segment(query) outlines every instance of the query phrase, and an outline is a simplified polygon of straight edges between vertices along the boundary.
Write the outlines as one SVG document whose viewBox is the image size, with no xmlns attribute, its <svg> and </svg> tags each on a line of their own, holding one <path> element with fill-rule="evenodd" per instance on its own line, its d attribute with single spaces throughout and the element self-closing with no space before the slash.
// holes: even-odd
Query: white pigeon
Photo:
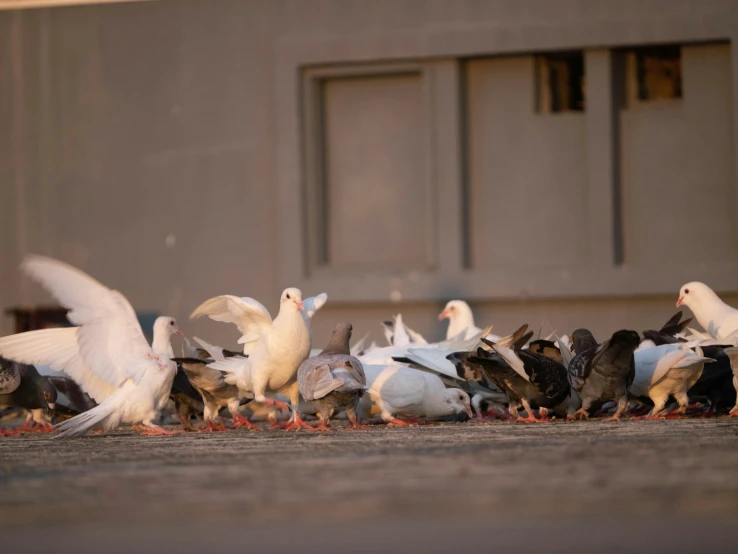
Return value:
<svg viewBox="0 0 738 554">
<path fill-rule="evenodd" d="M 439 377 L 430 373 L 405 367 L 374 365 L 363 365 L 367 383 L 367 392 L 360 402 L 360 410 L 364 417 L 377 414 L 390 426 L 406 426 L 409 422 L 396 418 L 398 416 L 411 421 L 419 419 L 435 419 L 457 413 L 464 412 L 473 417 L 470 401 L 468 394 L 457 388 L 447 388 Z"/>
<path fill-rule="evenodd" d="M 442 312 L 439 313 L 438 320 L 449 319 L 449 324 L 446 335 L 446 340 L 451 340 L 457 338 L 469 339 L 483 330 L 475 325 L 473 313 L 468 303 L 462 300 L 452 300 L 447 303 Z M 497 335 L 489 334 L 484 337 L 495 342 L 501 338 Z"/>
<path fill-rule="evenodd" d="M 164 430 L 152 422 L 167 402 L 176 371 L 170 339 L 172 334 L 182 334 L 174 319 L 169 317 L 158 317 L 154 325 L 154 340 L 151 346 L 147 343 L 132 306 L 120 292 L 109 289 L 83 272 L 69 265 L 47 257 L 28 255 L 20 268 L 41 284 L 69 311 L 67 318 L 78 327 L 43 329 L 0 338 L 0 354 L 23 363 L 49 365 L 54 371 L 63 371 L 81 386 L 99 405 L 56 426 L 62 432 L 58 437 L 78 437 L 98 424 L 105 430 L 111 430 L 123 423 L 142 424 L 144 435 L 174 434 L 178 432 Z"/>
<path fill-rule="evenodd" d="M 716 360 L 704 356 L 700 347 L 693 351 L 683 343 L 662 345 L 635 351 L 634 355 L 635 363 L 635 377 L 629 389 L 630 394 L 636 396 L 648 396 L 655 404 L 648 417 L 655 419 L 661 415 L 670 396 L 674 397 L 680 406 L 675 413 L 685 413 L 688 405 L 688 397 L 687 392 L 696 382 L 702 373 L 705 364 Z"/>
<path fill-rule="evenodd" d="M 677 308 L 684 305 L 690 309 L 699 323 L 708 333 L 711 337 L 726 344 L 735 342 L 735 337 L 738 330 L 738 310 L 726 304 L 718 296 L 710 287 L 700 282 L 691 282 L 684 285 L 680 290 L 679 297 L 676 303 Z"/>
<path fill-rule="evenodd" d="M 250 354 L 248 358 L 231 358 L 217 361 L 207 367 L 230 373 L 225 382 L 237 385 L 243 396 L 253 396 L 255 402 L 282 409 L 287 409 L 286 403 L 265 396 L 266 391 L 275 391 L 289 398 L 292 409 L 292 418 L 286 429 L 311 428 L 302 421 L 299 412 L 299 391 L 296 378 L 298 366 L 309 356 L 311 346 L 310 323 L 312 317 L 328 298 L 326 294 L 307 299 L 303 304 L 301 290 L 288 287 L 281 295 L 279 312 L 274 321 L 264 305 L 252 298 L 223 295 L 206 301 L 193 311 L 190 317 L 195 318 L 206 315 L 213 320 L 235 324 L 243 335 L 238 342 L 244 345 L 244 353 Z"/>
<path fill-rule="evenodd" d="M 427 344 L 427 340 L 419 333 L 410 328 L 409 326 L 405 325 L 401 314 L 396 314 L 391 321 L 386 321 L 382 323 L 386 340 L 390 346 L 405 346 L 411 344 Z"/>
<path fill-rule="evenodd" d="M 442 312 L 439 313 L 438 320 L 449 319 L 449 324 L 446 335 L 448 341 L 464 332 L 463 338 L 467 339 L 481 331 L 475 324 L 473 314 L 469 305 L 464 300 L 452 300 L 447 303 Z"/>
</svg>

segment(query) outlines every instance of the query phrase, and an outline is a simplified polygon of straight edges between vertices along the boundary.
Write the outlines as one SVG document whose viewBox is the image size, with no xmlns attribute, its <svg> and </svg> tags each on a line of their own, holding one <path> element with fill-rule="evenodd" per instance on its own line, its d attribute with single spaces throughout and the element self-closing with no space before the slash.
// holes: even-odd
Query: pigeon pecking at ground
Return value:
<svg viewBox="0 0 738 554">
<path fill-rule="evenodd" d="M 216 369 L 210 368 L 208 364 L 213 363 L 215 359 L 198 357 L 198 349 L 193 348 L 185 338 L 185 357 L 172 358 L 182 368 L 190 383 L 200 395 L 204 405 L 203 416 L 206 426 L 200 431 L 227 431 L 227 428 L 218 422 L 220 409 L 227 407 L 232 417 L 231 421 L 237 428 L 246 427 L 255 430 L 259 428 L 253 425 L 249 420 L 241 415 L 239 409 L 241 403 L 239 391 L 236 385 L 226 383 L 224 373 Z M 243 353 L 236 356 L 243 358 Z"/>
<path fill-rule="evenodd" d="M 466 413 L 469 418 L 473 417 L 469 396 L 459 388 L 446 388 L 442 380 L 435 374 L 410 368 L 390 365 L 363 365 L 367 381 L 367 393 L 362 396 L 359 410 L 363 417 L 378 414 L 388 426 L 404 426 L 419 420 L 432 420 L 459 413 Z"/>
<path fill-rule="evenodd" d="M 577 392 L 581 399 L 581 406 L 574 414 L 584 419 L 589 419 L 589 408 L 596 402 L 616 401 L 618 405 L 616 413 L 609 420 L 619 420 L 628 405 L 628 390 L 635 376 L 634 352 L 640 343 L 640 336 L 636 331 L 624 330 L 615 332 L 610 339 L 599 345 L 587 329 L 578 329 L 573 334 L 573 341 L 576 354 L 568 366 L 569 379 L 573 390 Z"/>
<path fill-rule="evenodd" d="M 327 347 L 318 355 L 304 360 L 298 369 L 297 379 L 300 392 L 305 400 L 312 401 L 320 416 L 320 423 L 316 430 L 327 430 L 329 420 L 337 409 L 344 408 L 354 430 L 362 428 L 356 412 L 357 406 L 366 389 L 366 378 L 361 362 L 350 354 L 349 343 L 353 327 L 347 322 L 337 323 Z"/>
<path fill-rule="evenodd" d="M 24 424 L 20 428 L 13 431 L 0 430 L 0 436 L 9 435 L 14 435 L 16 431 L 36 431 L 47 432 L 53 429 L 44 416 L 54 409 L 57 396 L 57 391 L 47 378 L 40 375 L 34 366 L 0 357 L 0 408 L 7 407 L 22 408 L 29 411 L 29 415 Z M 32 426 L 31 421 L 39 425 L 38 429 Z"/>
<path fill-rule="evenodd" d="M 697 381 L 702 373 L 705 363 L 715 363 L 714 359 L 704 356 L 702 351 L 698 346 L 694 352 L 684 344 L 667 344 L 636 351 L 634 355 L 635 363 L 635 377 L 630 388 L 631 395 L 638 397 L 648 397 L 653 401 L 654 406 L 647 419 L 655 419 L 662 416 L 664 407 L 670 396 L 674 397 L 679 406 L 675 413 L 685 414 L 689 403 L 688 391 Z"/>
<path fill-rule="evenodd" d="M 568 397 L 570 389 L 565 366 L 561 362 L 561 354 L 553 343 L 537 345 L 550 355 L 556 352 L 555 356 L 551 357 L 526 349 L 511 349 L 487 340 L 482 341 L 495 351 L 489 352 L 482 348 L 477 349 L 477 356 L 468 359 L 468 363 L 481 365 L 487 378 L 507 394 L 509 401 L 508 411 L 515 421 L 544 422 L 548 409 L 555 409 Z M 527 418 L 521 418 L 518 413 L 521 406 L 527 411 Z M 533 410 L 539 408 L 542 418 L 537 418 Z"/>
</svg>

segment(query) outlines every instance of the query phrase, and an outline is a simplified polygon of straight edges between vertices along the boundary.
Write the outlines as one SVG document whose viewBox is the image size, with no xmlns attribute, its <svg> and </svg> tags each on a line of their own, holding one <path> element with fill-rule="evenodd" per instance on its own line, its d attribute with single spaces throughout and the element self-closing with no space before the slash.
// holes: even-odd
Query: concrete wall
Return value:
<svg viewBox="0 0 738 554">
<path fill-rule="evenodd" d="M 310 267 L 310 280 L 296 280 L 307 296 L 326 291 L 335 296 L 315 322 L 315 343 L 323 343 L 337 318 L 351 318 L 358 335 L 370 330 L 379 338 L 381 320 L 401 310 L 414 328 L 437 339 L 445 328 L 434 319 L 447 297 L 472 296 L 480 324 L 493 322 L 501 334 L 526 321 L 564 331 L 587 324 L 599 335 L 625 326 L 643 330 L 668 318 L 685 275 L 712 283 L 738 305 L 735 263 L 735 53 L 731 45 L 684 48 L 685 97 L 679 108 L 626 113 L 613 125 L 608 47 L 664 41 L 730 40 L 738 28 L 736 3 L 720 0 L 611 2 L 533 0 L 479 1 L 164 0 L 19 11 L 0 11 L 0 308 L 47 301 L 38 288 L 19 276 L 16 266 L 26 251 L 59 256 L 125 293 L 137 309 L 175 315 L 188 333 L 235 343 L 236 331 L 222 324 L 188 322 L 185 317 L 201 301 L 220 292 L 254 296 L 275 310 L 281 289 L 294 283 L 285 266 Z M 338 77 L 326 87 L 328 153 L 321 167 L 329 194 L 311 213 L 326 225 L 311 244 L 323 244 L 328 252 L 302 263 L 312 231 L 302 210 L 315 200 L 281 185 L 286 171 L 308 182 L 308 161 L 283 158 L 285 141 L 305 148 L 293 117 L 300 91 L 279 84 L 296 73 L 283 63 L 294 52 L 318 52 L 328 60 L 412 65 L 424 82 L 416 88 L 411 77 L 360 77 L 364 83 Z M 588 52 L 588 97 L 586 114 L 540 115 L 533 113 L 531 52 L 576 46 Z M 639 263 L 617 267 L 611 263 L 612 174 L 623 170 L 625 260 Z M 467 57 L 513 56 L 469 62 L 469 103 L 481 111 L 462 134 L 455 111 L 442 108 L 458 94 L 452 85 Z M 464 203 L 447 183 L 468 187 L 471 238 L 461 245 Z M 442 165 L 459 154 L 465 141 L 471 155 L 466 183 L 457 166 Z M 717 224 L 718 242 L 702 249 L 705 224 Z M 673 219 L 675 242 L 687 233 L 687 249 L 671 243 L 659 254 Z M 360 280 L 335 280 L 347 268 L 362 272 Z M 708 200 L 694 195 L 691 182 L 709 187 Z M 403 282 L 403 295 L 389 295 L 392 278 Z M 689 205 L 708 206 L 691 225 Z M 619 127 L 623 159 L 611 155 Z M 397 202 L 380 213 L 374 203 L 387 197 Z M 469 248 L 472 268 L 462 268 L 462 249 Z M 594 261 L 596 269 L 578 269 L 581 260 Z M 686 270 L 671 271 L 673 255 Z M 592 209 L 602 198 L 603 212 Z"/>
</svg>

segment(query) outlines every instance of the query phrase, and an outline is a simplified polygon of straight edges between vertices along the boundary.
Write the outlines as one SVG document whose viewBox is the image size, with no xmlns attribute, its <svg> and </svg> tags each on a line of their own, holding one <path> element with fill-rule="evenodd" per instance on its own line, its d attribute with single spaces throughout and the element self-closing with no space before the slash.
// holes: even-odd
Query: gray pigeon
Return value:
<svg viewBox="0 0 738 554">
<path fill-rule="evenodd" d="M 48 432 L 53 430 L 49 422 L 44 418 L 44 414 L 53 410 L 56 402 L 57 392 L 53 385 L 44 377 L 40 375 L 34 366 L 20 363 L 0 357 L 0 407 L 10 407 L 23 408 L 31 412 L 23 426 L 18 430 Z M 0 429 L 0 436 L 12 435 L 15 433 Z M 41 427 L 31 427 L 31 419 Z"/>
<path fill-rule="evenodd" d="M 640 342 L 640 336 L 636 331 L 622 330 L 615 332 L 610 339 L 599 345 L 587 329 L 579 329 L 573 333 L 573 343 L 576 355 L 571 361 L 568 368 L 569 378 L 573 390 L 579 393 L 583 404 L 574 414 L 584 419 L 589 419 L 588 409 L 596 402 L 616 401 L 618 405 L 617 412 L 608 420 L 619 420 L 627 405 L 628 390 L 633 381 L 635 374 L 634 352 Z"/>
<path fill-rule="evenodd" d="M 352 330 L 351 323 L 341 322 L 336 325 L 331 340 L 323 351 L 318 355 L 304 360 L 298 369 L 297 378 L 299 390 L 305 400 L 312 401 L 320 416 L 320 423 L 314 430 L 327 430 L 329 420 L 337 408 L 344 408 L 354 430 L 362 428 L 356 414 L 356 408 L 366 388 L 366 379 L 362 363 L 350 354 L 349 346 Z"/>
</svg>

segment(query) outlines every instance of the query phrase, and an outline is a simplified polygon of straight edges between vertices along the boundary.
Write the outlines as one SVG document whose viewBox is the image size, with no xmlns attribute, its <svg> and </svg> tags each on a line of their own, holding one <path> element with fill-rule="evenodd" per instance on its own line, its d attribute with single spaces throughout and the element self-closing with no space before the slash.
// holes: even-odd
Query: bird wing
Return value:
<svg viewBox="0 0 738 554">
<path fill-rule="evenodd" d="M 487 343 L 492 347 L 515 372 L 526 380 L 530 382 L 530 379 L 525 369 L 524 363 L 516 352 L 505 347 L 491 342 Z"/>
<path fill-rule="evenodd" d="M 226 356 L 224 355 L 223 348 L 209 343 L 197 337 L 192 337 L 200 346 L 204 350 L 215 360 L 225 360 Z M 193 355 L 188 357 L 194 357 Z"/>
<path fill-rule="evenodd" d="M 580 392 L 591 371 L 595 355 L 603 349 L 606 348 L 607 342 L 601 345 L 590 348 L 575 356 L 571 361 L 568 368 L 569 379 L 573 390 Z"/>
<path fill-rule="evenodd" d="M 558 347 L 561 353 L 564 364 L 564 366 L 568 368 L 571 362 L 574 358 L 573 354 L 563 339 L 555 335 L 555 340 Z"/>
<path fill-rule="evenodd" d="M 81 363 L 101 379 L 116 388 L 129 378 L 138 383 L 149 365 L 145 358 L 153 354 L 144 336 L 134 310 L 125 297 L 117 291 L 109 289 L 85 273 L 67 264 L 46 257 L 28 255 L 22 265 L 22 270 L 50 291 L 59 302 L 70 310 L 67 315 L 71 323 L 79 326 L 74 334 L 49 334 L 49 338 L 61 339 L 61 351 L 55 351 L 70 361 L 72 344 L 76 343 Z M 57 359 L 47 358 L 47 365 L 56 365 L 55 369 L 64 370 Z M 23 339 L 19 338 L 15 344 L 16 349 L 23 351 Z M 46 329 L 33 333 L 42 333 L 55 330 Z M 18 352 L 21 356 L 30 352 Z"/>
<path fill-rule="evenodd" d="M 445 357 L 450 353 L 444 349 L 438 348 L 410 348 L 405 357 L 417 365 L 456 380 L 461 380 L 454 364 Z"/>
<path fill-rule="evenodd" d="M 223 372 L 212 368 L 207 365 L 211 360 L 202 360 L 194 358 L 173 358 L 173 360 L 181 366 L 193 386 L 205 391 L 212 392 L 216 391 L 226 386 L 225 380 Z"/>
<path fill-rule="evenodd" d="M 203 316 L 207 316 L 216 321 L 235 324 L 242 334 L 238 342 L 240 344 L 250 343 L 260 339 L 263 334 L 272 328 L 272 319 L 267 309 L 259 302 L 253 298 L 228 295 L 221 295 L 205 301 L 191 313 L 190 318 L 195 319 Z"/>
<path fill-rule="evenodd" d="M 320 399 L 344 385 L 344 379 L 334 377 L 331 371 L 331 366 L 327 363 L 318 363 L 307 364 L 303 371 L 299 372 L 300 377 L 299 382 L 299 386 L 300 392 L 306 400 Z"/>
<path fill-rule="evenodd" d="M 647 396 L 650 388 L 664 377 L 675 361 L 682 357 L 677 346 L 669 345 L 661 345 L 636 351 L 634 354 L 636 369 L 635 377 L 630 391 L 637 396 Z"/>
<path fill-rule="evenodd" d="M 542 395 L 548 398 L 556 398 L 569 389 L 569 385 L 566 368 L 560 363 L 553 359 L 540 354 L 536 354 L 532 352 L 522 350 L 516 353 L 523 363 L 528 379 L 538 390 Z"/>
<path fill-rule="evenodd" d="M 303 312 L 310 320 L 314 316 L 317 311 L 326 303 L 328 297 L 326 293 L 322 293 L 316 296 L 308 298 L 303 301 Z"/>
<path fill-rule="evenodd" d="M 422 405 L 425 389 L 425 378 L 423 373 L 417 370 L 409 368 L 396 368 L 389 366 L 378 374 L 369 388 L 370 395 L 377 396 L 395 408 L 402 409 Z"/>
<path fill-rule="evenodd" d="M 351 345 L 350 350 L 351 354 L 355 356 L 360 354 L 364 351 L 365 345 L 369 337 L 370 333 L 368 331 L 363 337 L 352 346 Z"/>
<path fill-rule="evenodd" d="M 8 394 L 13 392 L 20 386 L 21 380 L 20 374 L 17 367 L 17 362 L 4 358 L 0 358 L 0 394 Z"/>
<path fill-rule="evenodd" d="M 80 328 L 70 327 L 37 330 L 0 338 L 0 353 L 12 359 L 29 364 L 48 365 L 55 371 L 60 371 L 65 373 L 80 385 L 96 402 L 101 403 L 116 390 L 117 386 L 97 373 L 92 371 L 83 358 L 77 341 Z"/>
</svg>

